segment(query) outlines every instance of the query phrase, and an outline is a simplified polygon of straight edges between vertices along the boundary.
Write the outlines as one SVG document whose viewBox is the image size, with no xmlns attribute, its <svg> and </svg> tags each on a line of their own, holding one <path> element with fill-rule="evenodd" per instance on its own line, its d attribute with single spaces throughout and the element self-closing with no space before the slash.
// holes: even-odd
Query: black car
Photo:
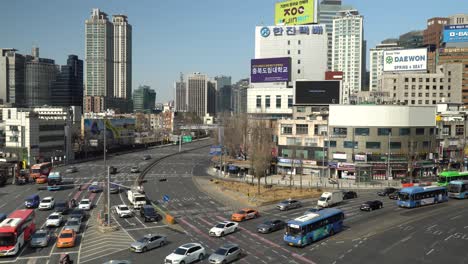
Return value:
<svg viewBox="0 0 468 264">
<path fill-rule="evenodd" d="M 386 196 L 395 192 L 399 190 L 396 188 L 390 187 L 386 187 L 388 188 L 384 188 L 382 191 L 378 191 L 377 194 L 380 196 Z"/>
<path fill-rule="evenodd" d="M 112 166 L 110 168 L 110 174 L 116 174 L 117 172 L 117 168 Z"/>
<path fill-rule="evenodd" d="M 358 197 L 356 192 L 352 191 L 343 191 L 343 200 L 352 199 L 357 198 Z"/>
<path fill-rule="evenodd" d="M 111 183 L 110 185 L 109 192 L 112 194 L 118 194 L 120 191 L 120 187 L 118 185 Z"/>
<path fill-rule="evenodd" d="M 58 201 L 60 202 L 56 202 L 55 205 L 54 210 L 55 208 L 55 212 L 58 212 L 64 215 L 68 214 L 70 210 L 69 203 L 70 202 L 64 201 Z"/>
<path fill-rule="evenodd" d="M 305 214 L 315 213 L 324 209 L 324 208 L 319 206 L 315 206 L 315 207 L 310 208 L 307 210 L 306 210 L 304 214 L 307 215 Z"/>
<path fill-rule="evenodd" d="M 398 199 L 399 191 L 396 191 L 388 195 L 388 198 L 393 200 L 397 200 Z"/>
<path fill-rule="evenodd" d="M 77 218 L 81 220 L 83 222 L 86 218 L 87 217 L 86 212 L 82 211 L 84 210 L 78 209 L 73 209 L 69 214 L 69 219 L 73 218 Z"/>
<path fill-rule="evenodd" d="M 268 220 L 257 226 L 257 232 L 262 233 L 264 234 L 273 232 L 279 230 L 281 230 L 285 228 L 286 224 L 284 221 L 280 220 Z"/>
<path fill-rule="evenodd" d="M 383 204 L 382 202 L 378 200 L 373 200 L 375 201 L 368 201 L 364 203 L 360 206 L 360 210 L 365 211 L 370 211 L 383 208 Z"/>
<path fill-rule="evenodd" d="M 156 212 L 156 211 L 153 206 L 149 205 L 143 205 L 140 209 L 140 216 L 143 217 L 145 222 L 149 222 L 160 221 L 162 218 L 162 216 Z"/>
</svg>

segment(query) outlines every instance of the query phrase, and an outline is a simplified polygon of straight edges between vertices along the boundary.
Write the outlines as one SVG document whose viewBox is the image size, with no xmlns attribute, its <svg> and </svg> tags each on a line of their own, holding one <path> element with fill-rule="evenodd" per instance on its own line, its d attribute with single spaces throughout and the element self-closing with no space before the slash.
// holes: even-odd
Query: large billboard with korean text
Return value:
<svg viewBox="0 0 468 264">
<path fill-rule="evenodd" d="M 251 83 L 274 82 L 289 82 L 291 78 L 291 57 L 281 57 L 279 58 L 251 59 Z"/>
<path fill-rule="evenodd" d="M 391 50 L 384 51 L 384 64 L 383 71 L 386 72 L 417 71 L 423 71 L 427 70 L 427 48 L 421 48 L 419 49 Z"/>
<path fill-rule="evenodd" d="M 280 2 L 275 4 L 275 25 L 299 25 L 317 23 L 317 0 L 290 0 L 288 1 Z"/>
<path fill-rule="evenodd" d="M 447 43 L 458 42 L 468 42 L 468 24 L 463 24 L 461 25 L 448 25 L 444 27 L 443 36 L 443 42 Z"/>
</svg>

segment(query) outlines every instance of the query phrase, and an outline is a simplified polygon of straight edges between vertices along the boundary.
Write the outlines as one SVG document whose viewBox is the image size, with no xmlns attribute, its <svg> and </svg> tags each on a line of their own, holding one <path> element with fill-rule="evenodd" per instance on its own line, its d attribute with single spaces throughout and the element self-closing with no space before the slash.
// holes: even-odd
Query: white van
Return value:
<svg viewBox="0 0 468 264">
<path fill-rule="evenodd" d="M 323 207 L 330 207 L 343 201 L 343 195 L 342 191 L 334 191 L 330 192 L 324 192 L 319 199 L 317 203 L 318 206 Z"/>
</svg>

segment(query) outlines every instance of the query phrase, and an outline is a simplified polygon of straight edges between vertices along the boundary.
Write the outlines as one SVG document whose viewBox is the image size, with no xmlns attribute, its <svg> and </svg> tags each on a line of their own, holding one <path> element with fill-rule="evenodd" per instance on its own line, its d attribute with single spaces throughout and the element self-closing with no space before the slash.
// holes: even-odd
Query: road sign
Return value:
<svg viewBox="0 0 468 264">
<path fill-rule="evenodd" d="M 216 146 L 212 146 L 210 149 L 210 153 L 209 154 L 214 156 L 218 156 L 222 154 L 222 146 L 218 145 L 214 145 Z"/>
<path fill-rule="evenodd" d="M 187 136 L 182 136 L 182 143 L 185 143 L 192 142 L 192 136 L 190 135 L 185 135 Z"/>
<path fill-rule="evenodd" d="M 164 195 L 163 197 L 163 201 L 168 202 L 169 202 L 170 198 L 168 195 Z"/>
</svg>

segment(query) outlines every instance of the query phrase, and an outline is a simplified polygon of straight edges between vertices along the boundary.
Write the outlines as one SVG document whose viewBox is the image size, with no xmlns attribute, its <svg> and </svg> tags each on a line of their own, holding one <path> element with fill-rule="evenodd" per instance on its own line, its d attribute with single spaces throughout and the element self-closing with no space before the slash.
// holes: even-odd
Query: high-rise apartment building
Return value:
<svg viewBox="0 0 468 264">
<path fill-rule="evenodd" d="M 369 78 L 370 84 L 369 90 L 374 92 L 376 91 L 380 91 L 379 86 L 378 78 L 382 75 L 383 71 L 384 61 L 383 54 L 385 50 L 390 50 L 401 49 L 396 42 L 394 43 L 389 43 L 385 44 L 381 43 L 374 48 L 370 49 L 370 74 Z"/>
<path fill-rule="evenodd" d="M 126 112 L 130 112 L 129 106 L 132 95 L 131 96 L 132 90 L 132 28 L 128 21 L 127 16 L 123 15 L 113 15 L 113 48 L 114 74 L 113 72 L 114 82 L 113 95 L 117 98 L 126 99 L 127 103 L 123 110 Z"/>
<path fill-rule="evenodd" d="M 175 111 L 178 112 L 186 112 L 187 110 L 187 95 L 186 82 L 185 82 L 183 74 L 181 72 L 180 76 L 180 80 L 179 81 L 174 83 L 175 95 Z"/>
<path fill-rule="evenodd" d="M 231 77 L 229 76 L 219 75 L 221 76 L 217 76 L 213 79 L 215 80 L 217 85 L 216 98 L 216 111 L 217 113 L 226 112 L 230 112 L 232 108 L 231 106 L 232 88 L 231 81 Z"/>
<path fill-rule="evenodd" d="M 237 82 L 233 85 L 232 94 L 232 104 L 233 112 L 237 114 L 244 113 L 248 112 L 247 111 L 247 90 L 249 87 L 250 82 L 248 78 L 244 79 L 242 79 Z"/>
<path fill-rule="evenodd" d="M 339 12 L 333 21 L 333 36 L 332 71 L 339 71 L 343 72 L 343 90 L 348 92 L 350 94 L 354 94 L 362 90 L 363 86 L 363 78 L 365 71 L 365 59 L 364 50 L 365 44 L 363 40 L 363 36 L 364 32 L 363 27 L 363 17 L 359 14 L 357 10 L 346 10 Z"/>
<path fill-rule="evenodd" d="M 134 111 L 139 112 L 150 112 L 155 108 L 156 92 L 148 86 L 144 85 L 139 87 L 134 91 L 133 96 L 133 105 Z"/>
<path fill-rule="evenodd" d="M 50 104 L 51 101 L 50 94 L 58 72 L 58 68 L 55 64 L 54 60 L 42 58 L 39 57 L 39 48 L 34 47 L 32 51 L 32 56 L 26 56 L 25 73 L 25 91 L 24 98 L 26 107 L 36 107 Z"/>
<path fill-rule="evenodd" d="M 91 17 L 85 21 L 85 63 L 86 67 L 85 74 L 85 89 L 84 94 L 88 97 L 97 97 L 112 98 L 114 95 L 114 53 L 113 51 L 114 47 L 113 43 L 114 37 L 114 29 L 112 23 L 110 22 L 106 13 L 102 12 L 98 9 L 93 9 Z M 85 112 L 102 112 L 105 108 L 97 109 L 92 108 L 91 105 L 86 105 L 86 102 L 98 100 L 100 99 L 90 98 L 85 100 Z M 105 107 L 102 105 L 97 103 L 101 107 Z"/>
<path fill-rule="evenodd" d="M 18 53 L 16 49 L 0 49 L 0 104 L 9 104 L 20 107 L 25 105 L 24 99 L 25 85 L 25 56 Z"/>
<path fill-rule="evenodd" d="M 52 87 L 51 94 L 51 105 L 54 106 L 68 107 L 71 106 L 78 106 L 83 107 L 83 61 L 79 59 L 77 55 L 69 55 L 67 61 L 67 65 L 62 65 L 60 71 L 57 75 L 56 80 Z"/>
<path fill-rule="evenodd" d="M 319 6 L 319 13 L 318 15 L 320 24 L 324 24 L 325 26 L 327 37 L 327 70 L 332 70 L 332 45 L 333 37 L 332 39 L 333 33 L 333 20 L 337 15 L 338 12 L 344 10 L 350 10 L 354 8 L 349 5 L 342 5 L 342 0 L 322 0 Z"/>
<path fill-rule="evenodd" d="M 187 112 L 192 112 L 197 114 L 201 119 L 207 114 L 213 115 L 215 112 L 216 90 L 216 83 L 210 80 L 207 75 L 199 73 L 188 74 L 186 84 Z"/>
</svg>

